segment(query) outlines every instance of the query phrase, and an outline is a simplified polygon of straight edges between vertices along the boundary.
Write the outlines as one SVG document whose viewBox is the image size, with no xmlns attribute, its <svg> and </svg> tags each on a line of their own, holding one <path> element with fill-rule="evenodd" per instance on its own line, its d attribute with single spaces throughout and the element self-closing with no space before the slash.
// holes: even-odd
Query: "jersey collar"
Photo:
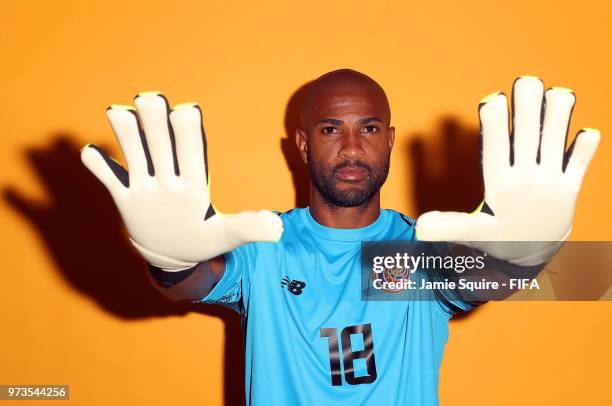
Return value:
<svg viewBox="0 0 612 406">
<path fill-rule="evenodd" d="M 317 222 L 312 216 L 308 206 L 300 210 L 302 220 L 308 229 L 317 237 L 329 240 L 344 241 L 366 241 L 377 240 L 377 236 L 383 231 L 387 222 L 388 211 L 381 208 L 378 218 L 372 223 L 364 227 L 356 228 L 334 228 L 325 226 Z"/>
</svg>

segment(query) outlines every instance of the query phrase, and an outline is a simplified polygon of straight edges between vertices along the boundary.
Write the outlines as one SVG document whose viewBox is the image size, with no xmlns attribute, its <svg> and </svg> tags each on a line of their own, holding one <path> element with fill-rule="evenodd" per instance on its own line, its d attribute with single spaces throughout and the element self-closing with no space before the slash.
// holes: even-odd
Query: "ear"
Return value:
<svg viewBox="0 0 612 406">
<path fill-rule="evenodd" d="M 304 163 L 308 164 L 307 160 L 308 140 L 308 134 L 303 130 L 298 128 L 295 132 L 295 137 L 296 145 Z"/>
<path fill-rule="evenodd" d="M 391 126 L 391 127 L 388 128 L 387 132 L 388 136 L 389 146 L 390 150 L 392 150 L 395 140 L 395 128 Z"/>
</svg>

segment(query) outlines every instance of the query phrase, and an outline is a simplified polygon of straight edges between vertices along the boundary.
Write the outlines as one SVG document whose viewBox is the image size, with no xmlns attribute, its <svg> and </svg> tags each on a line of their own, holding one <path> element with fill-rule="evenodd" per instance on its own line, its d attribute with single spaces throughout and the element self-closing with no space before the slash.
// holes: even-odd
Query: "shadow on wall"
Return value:
<svg viewBox="0 0 612 406">
<path fill-rule="evenodd" d="M 295 196 L 295 207 L 305 207 L 309 205 L 309 178 L 308 167 L 303 161 L 299 153 L 295 140 L 295 131 L 300 127 L 300 121 L 299 112 L 304 94 L 305 90 L 312 82 L 308 82 L 302 86 L 292 94 L 287 104 L 284 122 L 286 137 L 281 139 L 281 149 L 285 158 L 288 167 L 291 173 L 294 186 Z"/>
<path fill-rule="evenodd" d="M 455 118 L 450 116 L 445 116 L 440 119 L 433 134 L 416 133 L 409 135 L 404 152 L 411 166 L 412 180 L 413 189 L 408 191 L 407 199 L 415 201 L 415 219 L 419 215 L 432 210 L 449 211 L 472 212 L 480 203 L 484 196 L 484 189 L 481 170 L 480 137 L 479 129 L 471 126 L 465 126 Z M 458 322 L 469 317 L 480 309 L 476 309 L 469 312 L 455 315 L 452 320 Z"/>
<path fill-rule="evenodd" d="M 80 147 L 71 140 L 77 138 L 66 134 L 56 134 L 47 138 L 54 140 L 49 147 L 41 149 L 28 149 L 25 153 L 27 159 L 44 186 L 49 197 L 48 202 L 40 203 L 25 197 L 14 187 L 5 188 L 3 192 L 4 200 L 30 222 L 43 239 L 63 278 L 75 289 L 93 300 L 109 313 L 126 321 L 155 317 L 183 315 L 192 311 L 222 319 L 225 327 L 224 403 L 230 405 L 244 404 L 244 353 L 237 349 L 244 347 L 239 315 L 232 310 L 217 306 L 208 306 L 169 301 L 149 283 L 145 263 L 129 242 L 120 216 L 110 195 L 104 187 L 86 168 L 80 161 Z"/>
<path fill-rule="evenodd" d="M 80 159 L 80 146 L 75 145 L 70 134 L 55 134 L 47 138 L 53 140 L 48 148 L 25 150 L 26 158 L 46 188 L 49 198 L 48 202 L 40 203 L 27 198 L 14 187 L 4 188 L 4 200 L 32 224 L 46 244 L 63 278 L 77 290 L 95 301 L 106 311 L 126 321 L 153 317 L 183 315 L 191 311 L 222 319 L 225 327 L 224 403 L 230 405 L 244 404 L 244 363 L 243 338 L 239 315 L 233 311 L 219 306 L 207 306 L 169 301 L 153 288 L 148 279 L 145 263 L 128 242 L 124 226 L 112 199 L 102 184 L 85 168 Z M 434 209 L 470 211 L 477 206 L 482 196 L 478 130 L 463 127 L 453 118 L 443 118 L 435 135 L 413 134 L 405 151 L 413 165 L 414 187 L 409 198 L 416 198 L 418 214 Z M 295 130 L 299 124 L 299 106 L 306 84 L 291 96 L 286 111 L 285 122 L 286 138 L 281 139 L 280 145 L 294 180 L 296 208 L 308 206 L 309 194 L 308 171 L 297 150 L 294 139 Z"/>
<path fill-rule="evenodd" d="M 412 182 L 413 190 L 409 191 L 408 200 L 415 199 L 417 215 L 433 210 L 471 212 L 479 205 L 483 198 L 484 192 L 481 170 L 480 147 L 480 137 L 478 128 L 464 126 L 455 118 L 447 116 L 440 119 L 438 126 L 433 134 L 416 133 L 409 136 L 409 141 L 406 146 L 405 153 L 411 165 L 413 176 Z"/>
</svg>

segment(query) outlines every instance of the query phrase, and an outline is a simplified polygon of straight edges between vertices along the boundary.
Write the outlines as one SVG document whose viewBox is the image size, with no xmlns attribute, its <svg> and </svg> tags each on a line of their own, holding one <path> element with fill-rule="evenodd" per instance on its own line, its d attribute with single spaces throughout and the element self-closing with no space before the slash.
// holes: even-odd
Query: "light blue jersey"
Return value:
<svg viewBox="0 0 612 406">
<path fill-rule="evenodd" d="M 415 240 L 414 220 L 393 210 L 383 209 L 375 222 L 363 228 L 349 229 L 329 228 L 316 222 L 307 208 L 297 208 L 281 214 L 285 232 L 278 243 L 252 243 L 241 246 L 226 255 L 226 271 L 219 282 L 208 295 L 198 302 L 224 304 L 242 313 L 246 348 L 246 400 L 249 405 L 386 405 L 438 405 L 439 370 L 448 333 L 448 322 L 453 312 L 447 305 L 435 300 L 411 301 L 361 301 L 360 241 Z"/>
</svg>

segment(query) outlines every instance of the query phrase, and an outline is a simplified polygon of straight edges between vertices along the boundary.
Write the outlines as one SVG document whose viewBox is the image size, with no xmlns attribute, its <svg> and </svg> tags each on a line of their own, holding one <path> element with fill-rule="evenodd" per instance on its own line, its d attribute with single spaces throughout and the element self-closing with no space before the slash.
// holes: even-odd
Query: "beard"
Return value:
<svg viewBox="0 0 612 406">
<path fill-rule="evenodd" d="M 309 175 L 314 186 L 328 206 L 344 207 L 342 208 L 366 206 L 380 189 L 386 180 L 390 166 L 390 151 L 379 166 L 372 167 L 360 161 L 349 161 L 347 160 L 332 168 L 325 168 L 316 165 L 310 154 L 310 149 L 307 153 Z M 338 171 L 346 167 L 358 167 L 367 171 L 366 180 L 353 182 L 340 180 L 336 175 Z M 337 186 L 342 183 L 351 186 L 343 188 Z"/>
</svg>

